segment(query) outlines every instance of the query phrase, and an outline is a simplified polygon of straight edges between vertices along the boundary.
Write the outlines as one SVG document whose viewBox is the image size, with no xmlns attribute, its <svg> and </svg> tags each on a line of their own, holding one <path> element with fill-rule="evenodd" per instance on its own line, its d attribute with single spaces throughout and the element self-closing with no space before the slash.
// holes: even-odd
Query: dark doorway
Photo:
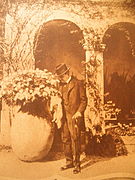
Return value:
<svg viewBox="0 0 135 180">
<path fill-rule="evenodd" d="M 76 76 L 80 79 L 84 78 L 86 76 L 82 75 L 83 69 L 81 62 L 85 60 L 85 51 L 82 46 L 81 43 L 83 39 L 83 35 L 82 32 L 78 26 L 71 22 L 66 20 L 62 20 L 58 19 L 60 20 L 53 20 L 43 24 L 40 28 L 36 34 L 34 44 L 34 50 L 35 64 L 36 68 L 38 68 L 42 70 L 44 69 L 48 69 L 49 71 L 54 73 L 55 69 L 56 66 L 60 63 L 66 63 L 69 67 L 70 65 L 71 69 Z M 52 147 L 52 151 L 60 151 L 62 148 L 60 135 L 60 131 L 56 129 L 54 142 Z"/>
<path fill-rule="evenodd" d="M 73 73 L 79 77 L 81 77 L 80 75 L 82 72 L 82 68 L 81 61 L 85 60 L 85 52 L 81 44 L 82 39 L 83 41 L 83 36 L 82 32 L 78 26 L 71 22 L 66 20 L 62 20 L 58 19 L 59 20 L 53 20 L 43 24 L 41 27 L 38 31 L 35 38 L 34 45 L 34 52 L 35 62 L 36 68 L 43 69 L 48 69 L 49 71 L 54 72 L 56 65 L 63 62 L 70 66 L 71 66 Z"/>
<path fill-rule="evenodd" d="M 109 95 L 105 97 L 105 104 L 106 102 L 111 100 L 114 104 L 115 103 L 117 107 L 121 109 L 121 118 L 125 118 L 129 117 L 132 112 L 135 112 L 135 59 L 135 24 L 130 23 L 126 22 L 121 22 L 113 25 L 107 30 L 104 36 L 103 40 L 106 45 L 106 47 L 103 55 L 104 63 L 104 81 L 105 93 L 109 92 Z"/>
</svg>

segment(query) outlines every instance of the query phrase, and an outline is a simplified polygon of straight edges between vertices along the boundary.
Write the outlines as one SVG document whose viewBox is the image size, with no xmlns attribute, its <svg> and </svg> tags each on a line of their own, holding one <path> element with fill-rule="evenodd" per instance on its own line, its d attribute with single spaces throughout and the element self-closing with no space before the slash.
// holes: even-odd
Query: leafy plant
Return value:
<svg viewBox="0 0 135 180">
<path fill-rule="evenodd" d="M 5 79 L 1 82 L 0 97 L 1 97 L 5 100 L 8 105 L 22 105 L 22 106 L 28 103 L 30 103 L 34 101 L 39 99 L 46 100 L 53 95 L 60 95 L 59 91 L 56 88 L 58 81 L 52 73 L 45 69 L 44 71 L 37 69 L 35 70 L 28 70 L 18 71 L 9 75 L 8 77 L 4 78 Z"/>
</svg>

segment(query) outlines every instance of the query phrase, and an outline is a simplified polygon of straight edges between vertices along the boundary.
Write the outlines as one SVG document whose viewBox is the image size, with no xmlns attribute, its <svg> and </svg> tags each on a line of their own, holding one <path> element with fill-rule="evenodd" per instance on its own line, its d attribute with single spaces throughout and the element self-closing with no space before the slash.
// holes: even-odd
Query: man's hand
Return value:
<svg viewBox="0 0 135 180">
<path fill-rule="evenodd" d="M 71 118 L 76 119 L 82 116 L 80 112 L 78 110 L 73 116 L 73 117 Z"/>
</svg>

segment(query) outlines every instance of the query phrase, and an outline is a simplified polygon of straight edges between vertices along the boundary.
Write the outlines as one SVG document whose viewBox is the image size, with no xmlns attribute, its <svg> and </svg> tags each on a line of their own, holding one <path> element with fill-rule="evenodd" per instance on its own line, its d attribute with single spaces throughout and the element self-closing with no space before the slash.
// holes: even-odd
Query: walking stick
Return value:
<svg viewBox="0 0 135 180">
<path fill-rule="evenodd" d="M 79 131 L 78 122 L 78 118 L 74 119 L 75 121 L 75 140 L 74 141 L 75 147 L 74 152 L 75 150 L 75 163 L 78 163 L 78 158 L 77 160 L 78 157 L 76 156 L 79 156 L 79 148 L 78 150 L 79 146 Z"/>
</svg>

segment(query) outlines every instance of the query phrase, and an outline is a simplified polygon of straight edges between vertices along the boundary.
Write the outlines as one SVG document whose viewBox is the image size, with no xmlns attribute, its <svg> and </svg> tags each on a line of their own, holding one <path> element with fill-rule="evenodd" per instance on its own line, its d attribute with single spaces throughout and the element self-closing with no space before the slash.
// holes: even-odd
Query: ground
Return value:
<svg viewBox="0 0 135 180">
<path fill-rule="evenodd" d="M 57 156 L 51 156 L 42 161 L 38 162 L 32 162 L 30 163 L 19 160 L 14 153 L 10 150 L 6 149 L 7 150 L 1 150 L 0 153 L 0 180 L 18 180 L 16 179 L 23 180 L 71 180 L 69 179 L 82 180 L 84 179 L 89 180 L 135 180 L 135 153 L 129 154 L 126 156 L 121 156 L 112 158 L 108 158 L 96 156 L 90 156 L 86 158 L 84 154 L 81 157 L 81 165 L 82 169 L 81 173 L 75 175 L 72 173 L 72 169 L 67 170 L 63 172 L 60 171 L 60 166 L 62 166 L 65 162 L 64 157 L 61 153 L 57 153 Z"/>
</svg>

